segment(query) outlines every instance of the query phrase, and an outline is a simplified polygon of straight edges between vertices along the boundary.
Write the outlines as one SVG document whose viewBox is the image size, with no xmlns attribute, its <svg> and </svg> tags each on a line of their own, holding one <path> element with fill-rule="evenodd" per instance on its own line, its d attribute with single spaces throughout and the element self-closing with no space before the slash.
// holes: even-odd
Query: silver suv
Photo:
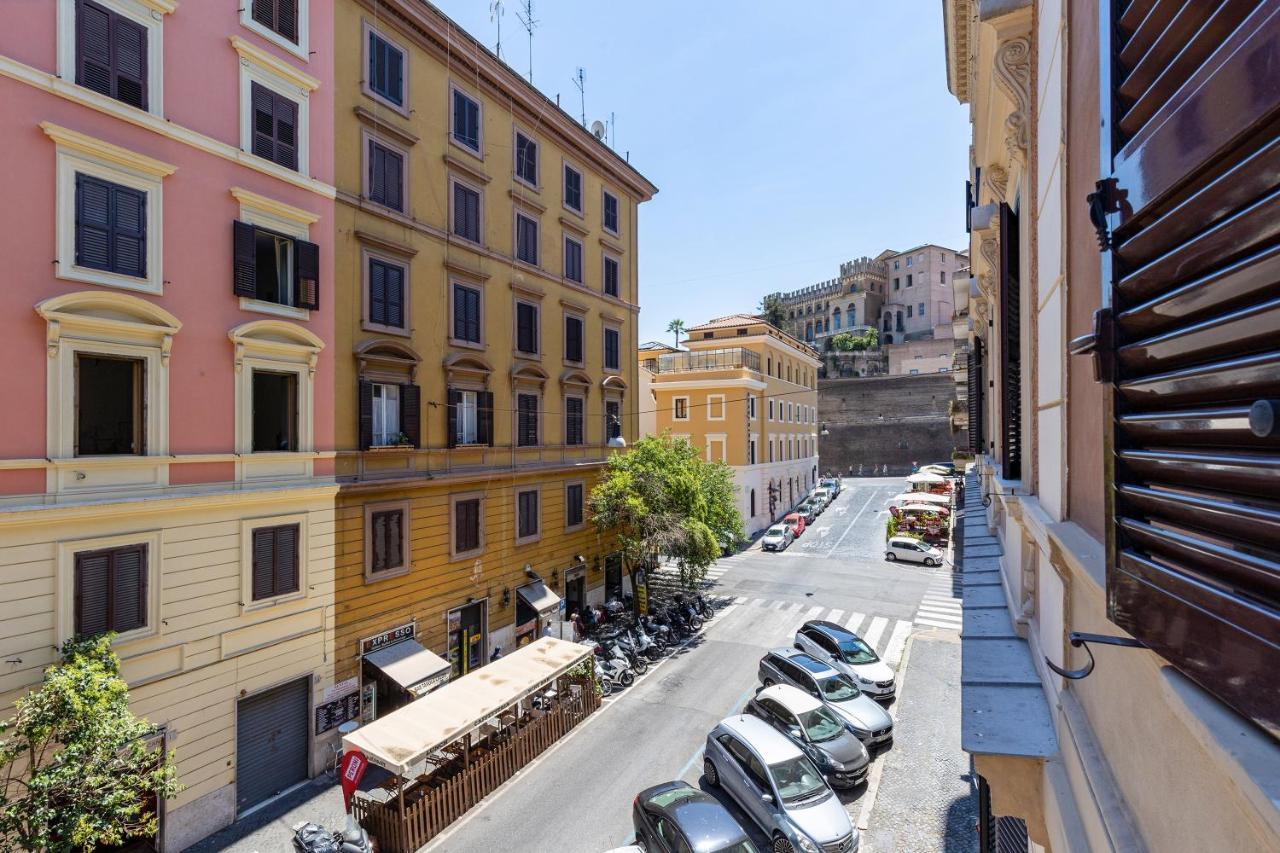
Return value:
<svg viewBox="0 0 1280 853">
<path fill-rule="evenodd" d="M 820 700 L 790 685 L 779 684 L 762 689 L 747 703 L 746 712 L 761 718 L 789 737 L 822 770 L 832 788 L 851 788 L 864 781 L 869 770 L 870 758 L 865 748 L 840 717 Z"/>
<path fill-rule="evenodd" d="M 767 653 L 761 660 L 759 666 L 759 679 L 766 687 L 775 684 L 790 684 L 820 700 L 844 719 L 849 728 L 869 750 L 889 743 L 893 737 L 893 719 L 881 705 L 869 696 L 861 692 L 855 682 L 843 673 L 805 653 L 789 648 L 777 648 Z"/>
<path fill-rule="evenodd" d="M 740 715 L 724 719 L 708 734 L 704 751 L 704 776 L 709 785 L 722 787 L 770 838 L 772 849 L 778 853 L 792 850 L 804 853 L 851 853 L 858 849 L 860 839 L 842 803 L 833 793 L 812 761 L 785 736 L 757 717 Z"/>
<path fill-rule="evenodd" d="M 853 632 L 835 623 L 812 619 L 802 625 L 795 635 L 794 644 L 796 648 L 844 673 L 857 682 L 860 690 L 879 700 L 886 701 L 894 697 L 896 690 L 895 674 L 892 668 L 882 661 L 871 646 Z"/>
</svg>

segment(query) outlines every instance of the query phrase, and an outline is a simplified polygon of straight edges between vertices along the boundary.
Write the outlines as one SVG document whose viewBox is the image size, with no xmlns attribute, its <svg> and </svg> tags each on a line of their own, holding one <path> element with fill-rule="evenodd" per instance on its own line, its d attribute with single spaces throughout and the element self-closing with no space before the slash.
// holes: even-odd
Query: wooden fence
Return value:
<svg viewBox="0 0 1280 853">
<path fill-rule="evenodd" d="M 495 789 L 514 776 L 518 771 L 598 709 L 600 700 L 590 679 L 567 681 L 576 687 L 570 691 L 561 690 L 561 696 L 573 692 L 540 718 L 521 727 L 512 737 L 490 751 L 462 772 L 427 792 L 413 803 L 406 800 L 402 817 L 398 798 L 385 801 L 375 801 L 358 794 L 352 800 L 352 810 L 360 824 L 378 841 L 380 853 L 412 853 L 429 841 Z"/>
</svg>

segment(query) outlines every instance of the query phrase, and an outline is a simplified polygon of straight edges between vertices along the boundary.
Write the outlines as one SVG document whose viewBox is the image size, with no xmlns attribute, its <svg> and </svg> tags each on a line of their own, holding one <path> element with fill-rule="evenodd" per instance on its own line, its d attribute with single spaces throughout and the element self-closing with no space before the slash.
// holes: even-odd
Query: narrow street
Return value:
<svg viewBox="0 0 1280 853">
<path fill-rule="evenodd" d="M 862 850 L 963 851 L 975 848 L 967 759 L 959 748 L 959 605 L 952 605 L 950 572 L 886 563 L 882 554 L 885 501 L 900 489 L 900 479 L 850 480 L 836 502 L 785 553 L 762 553 L 757 546 L 722 561 L 710 571 L 714 596 L 726 603 L 697 640 L 638 680 L 630 689 L 608 698 L 598 714 L 425 848 L 434 851 L 522 850 L 596 853 L 628 843 L 632 836 L 630 809 L 636 792 L 675 777 L 701 786 L 701 751 L 706 732 L 720 719 L 740 709 L 757 686 L 757 663 L 766 649 L 790 643 L 794 631 L 805 619 L 827 619 L 856 629 L 899 671 L 900 697 L 892 707 L 898 731 L 895 746 L 877 756 L 867 784 L 841 796 L 863 834 Z M 752 824 L 729 803 L 745 827 Z"/>
</svg>

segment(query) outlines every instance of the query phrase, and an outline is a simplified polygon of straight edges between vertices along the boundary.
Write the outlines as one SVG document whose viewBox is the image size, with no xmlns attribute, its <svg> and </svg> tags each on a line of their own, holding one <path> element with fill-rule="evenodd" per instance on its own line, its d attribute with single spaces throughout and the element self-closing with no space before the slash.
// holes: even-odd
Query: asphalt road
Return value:
<svg viewBox="0 0 1280 853">
<path fill-rule="evenodd" d="M 959 680 L 959 657 L 952 625 L 949 572 L 884 562 L 885 501 L 901 490 L 902 479 L 851 479 L 835 503 L 785 553 L 762 553 L 757 546 L 721 561 L 711 571 L 715 596 L 727 602 L 697 640 L 647 673 L 631 687 L 607 699 L 599 712 L 425 848 L 430 851 L 556 851 L 560 853 L 599 853 L 631 842 L 630 808 L 636 792 L 676 777 L 701 786 L 701 745 L 715 722 L 739 710 L 756 688 L 757 661 L 768 648 L 789 644 L 795 629 L 806 619 L 825 618 L 855 627 L 892 665 L 902 661 L 900 697 L 891 710 L 899 718 L 904 707 L 920 717 L 909 728 L 918 734 L 878 756 L 867 784 L 841 796 L 856 824 L 864 830 L 863 852 L 896 849 L 909 837 L 912 850 L 967 850 L 967 763 L 958 748 L 958 694 L 947 686 Z M 910 667 L 916 637 L 929 640 L 932 651 L 917 681 Z M 875 826 L 880 813 L 896 823 L 888 835 Z M 894 801 L 879 798 L 881 789 L 893 793 Z M 751 822 L 729 804 L 745 827 Z M 907 721 L 899 719 L 900 732 L 908 731 Z"/>
</svg>

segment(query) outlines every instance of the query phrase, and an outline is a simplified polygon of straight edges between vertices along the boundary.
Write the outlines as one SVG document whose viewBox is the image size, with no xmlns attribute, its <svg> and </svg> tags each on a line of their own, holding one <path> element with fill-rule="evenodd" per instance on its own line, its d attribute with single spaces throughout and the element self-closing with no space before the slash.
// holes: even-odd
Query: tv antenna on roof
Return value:
<svg viewBox="0 0 1280 853">
<path fill-rule="evenodd" d="M 531 84 L 533 81 L 532 70 L 533 66 L 532 62 L 533 56 L 532 49 L 533 31 L 541 23 L 534 18 L 533 5 L 533 0 L 523 0 L 522 5 L 522 12 L 516 13 L 519 19 L 526 30 L 528 35 L 529 49 L 529 69 L 528 76 Z"/>
<path fill-rule="evenodd" d="M 499 0 L 493 0 L 490 4 L 490 18 L 491 22 L 495 22 L 497 26 L 497 39 L 495 53 L 501 59 L 501 18 L 504 13 L 503 3 Z"/>
<path fill-rule="evenodd" d="M 581 122 L 584 127 L 586 126 L 585 115 L 585 75 L 583 67 L 579 67 L 572 81 L 578 89 L 580 93 L 581 115 Z"/>
</svg>

